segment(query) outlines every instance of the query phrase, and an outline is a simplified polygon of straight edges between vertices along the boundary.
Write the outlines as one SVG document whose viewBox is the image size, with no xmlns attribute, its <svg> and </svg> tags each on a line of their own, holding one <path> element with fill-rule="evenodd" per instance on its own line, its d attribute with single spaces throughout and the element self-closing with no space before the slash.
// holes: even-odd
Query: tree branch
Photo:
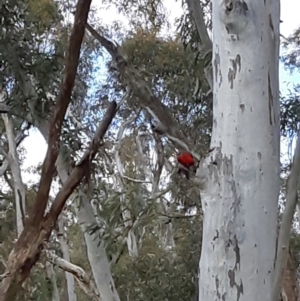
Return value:
<svg viewBox="0 0 300 301">
<path fill-rule="evenodd" d="M 212 42 L 208 34 L 206 26 L 204 20 L 204 14 L 199 0 L 186 0 L 186 2 L 188 6 L 189 11 L 195 23 L 195 25 L 201 41 L 201 48 L 200 50 L 208 51 L 212 51 Z"/>
<path fill-rule="evenodd" d="M 8 301 L 13 300 L 18 290 L 19 285 L 28 277 L 32 267 L 38 260 L 41 252 L 44 246 L 44 242 L 48 240 L 55 225 L 58 217 L 62 210 L 68 198 L 85 175 L 86 167 L 95 156 L 101 141 L 109 126 L 116 112 L 117 107 L 116 102 L 111 102 L 101 124 L 97 130 L 89 148 L 84 154 L 82 159 L 65 182 L 62 188 L 56 197 L 50 209 L 50 211 L 39 224 L 30 223 L 26 223 L 24 230 L 16 243 L 14 248 L 11 252 L 8 259 L 6 278 L 2 280 L 0 287 L 0 301 Z"/>
<path fill-rule="evenodd" d="M 101 124 L 98 128 L 92 141 L 89 147 L 84 154 L 80 162 L 76 166 L 69 177 L 63 185 L 61 190 L 57 195 L 55 199 L 48 215 L 47 216 L 49 220 L 53 222 L 56 221 L 64 206 L 68 198 L 74 190 L 78 185 L 86 173 L 87 167 L 94 158 L 100 146 L 100 143 L 109 127 L 117 111 L 117 105 L 114 101 L 110 103 L 109 102 L 109 106 L 104 116 Z"/>
<path fill-rule="evenodd" d="M 206 26 L 204 21 L 204 17 L 203 8 L 202 8 L 199 0 L 186 0 L 190 14 L 191 15 L 193 19 L 198 33 L 201 41 L 200 44 L 200 49 L 198 49 L 202 52 L 203 56 L 206 56 L 207 54 L 212 52 L 212 42 L 208 34 Z M 212 91 L 213 88 L 213 78 L 211 62 L 205 69 L 205 74 L 208 82 Z"/>
<path fill-rule="evenodd" d="M 94 287 L 85 271 L 80 267 L 58 256 L 52 252 L 48 251 L 45 251 L 47 258 L 48 261 L 54 265 L 58 266 L 58 267 L 64 271 L 73 275 L 78 282 L 79 283 L 81 283 L 81 287 L 87 295 L 95 300 L 100 300 L 99 295 L 98 297 L 98 292 L 96 292 Z"/>
<path fill-rule="evenodd" d="M 17 152 L 17 143 L 20 138 L 23 134 L 19 134 L 17 139 L 14 133 L 13 123 L 10 117 L 6 114 L 1 114 L 5 126 L 9 149 L 8 158 L 9 165 L 12 173 L 14 194 L 15 197 L 16 213 L 17 235 L 19 236 L 23 230 L 24 226 L 25 218 L 25 187 L 22 178 L 20 165 Z"/>
<path fill-rule="evenodd" d="M 110 41 L 103 36 L 98 33 L 94 28 L 87 23 L 86 27 L 93 37 L 99 41 L 101 45 L 105 48 L 112 57 L 116 64 L 122 80 L 125 87 L 129 83 L 130 87 L 135 94 L 140 98 L 142 107 L 152 112 L 152 117 L 156 119 L 157 122 L 163 124 L 166 132 L 169 136 L 174 137 L 173 142 L 181 141 L 181 143 L 177 145 L 179 149 L 183 149 L 190 150 L 189 144 L 187 139 L 183 132 L 179 128 L 177 123 L 172 116 L 168 111 L 168 108 L 164 106 L 161 102 L 153 93 L 150 87 L 140 75 L 138 70 L 128 62 L 126 60 L 120 52 L 119 47 L 115 45 Z"/>
<path fill-rule="evenodd" d="M 33 209 L 32 215 L 30 220 L 35 224 L 41 221 L 44 215 L 44 212 L 46 207 L 53 176 L 56 169 L 55 164 L 59 151 L 59 142 L 63 120 L 68 106 L 70 102 L 72 90 L 74 85 L 79 60 L 80 50 L 85 30 L 85 25 L 87 21 L 89 10 L 90 10 L 91 0 L 78 0 L 75 15 L 74 25 L 71 33 L 68 51 L 66 59 L 65 70 L 57 101 L 52 118 L 51 117 L 49 128 L 48 147 L 45 159 L 43 164 L 40 183 Z"/>
<path fill-rule="evenodd" d="M 279 297 L 282 281 L 288 253 L 290 236 L 291 227 L 296 206 L 297 202 L 297 194 L 299 185 L 300 167 L 300 130 L 298 134 L 296 147 L 294 155 L 293 162 L 290 174 L 287 181 L 286 203 L 284 212 L 283 212 L 281 224 L 278 238 L 277 251 L 277 255 L 275 265 L 274 277 L 272 295 L 272 300 L 276 301 L 279 300 Z"/>
<path fill-rule="evenodd" d="M 44 242 L 48 240 L 60 212 L 56 209 L 63 209 L 60 206 L 52 207 L 53 216 L 44 220 L 44 212 L 47 205 L 48 197 L 53 174 L 56 169 L 55 164 L 59 151 L 59 141 L 63 119 L 70 101 L 71 94 L 75 79 L 79 59 L 80 49 L 84 34 L 87 18 L 91 3 L 91 0 L 78 0 L 76 8 L 75 18 L 70 40 L 66 63 L 65 73 L 61 84 L 61 88 L 50 124 L 47 154 L 43 164 L 41 179 L 39 187 L 33 208 L 33 211 L 24 229 L 9 256 L 7 267 L 8 276 L 0 283 L 0 301 L 7 301 L 14 300 L 20 286 L 29 275 L 33 265 L 38 261 Z M 63 191 L 63 195 L 67 198 L 71 194 L 65 193 L 68 189 L 75 189 L 74 182 L 70 187 L 64 187 Z M 81 178 L 76 181 L 77 186 Z M 58 196 L 62 197 L 62 192 Z M 66 199 L 62 202 L 66 203 Z"/>
<path fill-rule="evenodd" d="M 91 236 L 87 232 L 88 225 L 92 223 L 97 223 L 97 220 L 92 211 L 92 206 L 86 193 L 85 189 L 82 187 L 78 189 L 78 193 L 73 194 L 71 201 L 73 201 L 73 196 L 77 198 L 80 194 L 80 206 L 77 204 L 73 204 L 82 231 L 83 231 L 88 251 L 88 257 L 92 270 L 97 289 L 97 290 L 104 299 L 114 299 L 119 301 L 120 299 L 113 280 L 112 277 L 106 253 L 105 248 L 99 236 L 95 237 Z M 72 160 L 70 162 L 66 162 L 63 157 L 61 148 L 56 164 L 57 172 L 63 184 L 68 179 L 69 175 L 69 171 L 73 170 L 74 166 Z M 49 125 L 46 119 L 36 125 L 46 141 L 48 140 L 48 129 Z M 117 110 L 120 108 L 118 103 Z M 105 276 L 103 281 L 103 275 Z"/>
<path fill-rule="evenodd" d="M 0 168 L 0 177 L 2 177 L 8 168 L 9 167 L 9 163 L 8 159 L 5 159 L 2 164 Z M 27 135 L 26 136 L 23 132 L 19 132 L 21 133 L 17 134 L 15 141 L 16 145 L 17 148 L 26 137 Z"/>
</svg>

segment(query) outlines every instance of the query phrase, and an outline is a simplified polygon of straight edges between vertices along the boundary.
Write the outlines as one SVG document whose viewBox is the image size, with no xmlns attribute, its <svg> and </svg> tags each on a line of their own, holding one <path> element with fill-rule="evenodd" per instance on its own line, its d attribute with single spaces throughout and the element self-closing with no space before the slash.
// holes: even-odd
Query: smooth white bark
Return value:
<svg viewBox="0 0 300 301">
<path fill-rule="evenodd" d="M 76 213 L 80 223 L 80 225 L 84 234 L 87 249 L 88 259 L 92 270 L 96 285 L 100 295 L 100 300 L 111 301 L 120 301 L 118 293 L 115 287 L 113 279 L 110 271 L 110 267 L 106 253 L 104 245 L 104 241 L 100 242 L 97 238 L 98 232 L 92 235 L 88 234 L 88 228 L 93 221 L 95 220 L 93 212 L 92 207 L 88 199 L 83 197 L 81 201 L 81 206 L 78 208 L 76 208 Z"/>
<path fill-rule="evenodd" d="M 122 140 L 124 132 L 127 126 L 137 117 L 135 115 L 129 119 L 120 126 L 117 136 L 117 141 L 114 153 L 115 157 L 115 160 L 118 172 L 114 177 L 114 189 L 120 192 L 120 204 L 122 212 L 122 216 L 126 229 L 128 229 L 127 240 L 127 246 L 130 257 L 133 259 L 137 258 L 138 254 L 137 240 L 132 228 L 133 224 L 132 223 L 132 219 L 130 209 L 130 202 L 128 202 L 128 198 L 124 192 L 125 190 L 124 180 L 123 180 L 125 169 L 119 154 L 122 144 Z"/>
<path fill-rule="evenodd" d="M 63 259 L 67 261 L 67 262 L 71 262 L 70 258 L 69 247 L 66 240 L 65 241 L 64 232 L 64 223 L 63 216 L 61 215 L 58 222 L 59 234 L 59 240 L 63 257 Z M 67 282 L 68 300 L 71 301 L 76 301 L 77 299 L 75 288 L 75 284 L 73 275 L 67 272 L 65 272 L 65 274 Z"/>
<path fill-rule="evenodd" d="M 7 137 L 8 141 L 9 150 L 8 155 L 8 161 L 12 174 L 15 200 L 16 210 L 16 216 L 17 234 L 19 237 L 22 231 L 24 227 L 23 222 L 24 217 L 25 219 L 25 187 L 22 179 L 20 165 L 17 152 L 16 140 L 15 137 L 13 123 L 11 119 L 6 114 L 2 114 L 2 118 L 4 122 Z"/>
<path fill-rule="evenodd" d="M 214 78 L 213 129 L 211 145 L 214 149 L 198 173 L 205 185 L 201 195 L 204 217 L 202 250 L 200 264 L 199 291 L 199 300 L 246 301 L 271 300 L 272 281 L 276 252 L 277 206 L 280 185 L 279 174 L 280 169 L 279 158 L 279 94 L 278 75 L 279 41 L 279 0 L 269 1 L 254 0 L 245 2 L 235 1 L 221 1 L 213 0 L 213 72 Z"/>
<path fill-rule="evenodd" d="M 99 294 L 88 274 L 81 267 L 71 263 L 71 262 L 65 260 L 65 259 L 61 258 L 52 252 L 50 251 L 45 251 L 47 258 L 48 261 L 55 266 L 56 266 L 63 270 L 67 273 L 73 275 L 80 287 L 88 296 L 92 298 L 92 300 L 98 300 L 100 301 L 99 296 Z"/>
</svg>

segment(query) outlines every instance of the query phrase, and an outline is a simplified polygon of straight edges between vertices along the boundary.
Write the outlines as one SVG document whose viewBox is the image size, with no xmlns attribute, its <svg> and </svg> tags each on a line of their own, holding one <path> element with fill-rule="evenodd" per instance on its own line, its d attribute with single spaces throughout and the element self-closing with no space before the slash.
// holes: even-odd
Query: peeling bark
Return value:
<svg viewBox="0 0 300 301">
<path fill-rule="evenodd" d="M 133 228 L 132 218 L 130 208 L 130 203 L 129 205 L 125 192 L 124 194 L 125 189 L 124 180 L 123 181 L 124 174 L 124 170 L 125 170 L 120 157 L 120 152 L 123 134 L 129 124 L 136 118 L 135 114 L 132 118 L 128 119 L 125 123 L 120 126 L 117 136 L 116 146 L 114 151 L 115 157 L 115 161 L 117 166 L 118 174 L 114 175 L 114 182 L 115 190 L 120 192 L 120 205 L 122 213 L 122 216 L 126 229 L 128 229 L 127 240 L 126 239 L 128 251 L 131 258 L 133 259 L 137 258 L 138 254 L 138 249 L 136 237 L 134 232 L 132 228 Z"/>
</svg>

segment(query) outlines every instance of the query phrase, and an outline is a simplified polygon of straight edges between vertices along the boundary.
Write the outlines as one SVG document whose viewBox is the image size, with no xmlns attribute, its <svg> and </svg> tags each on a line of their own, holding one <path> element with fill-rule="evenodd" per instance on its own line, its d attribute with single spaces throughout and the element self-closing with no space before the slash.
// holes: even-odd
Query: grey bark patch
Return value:
<svg viewBox="0 0 300 301">
<path fill-rule="evenodd" d="M 215 279 L 215 282 L 217 294 L 218 299 L 222 298 L 221 297 L 221 295 L 219 291 L 219 281 L 218 274 Z"/>
<path fill-rule="evenodd" d="M 232 288 L 235 287 L 236 287 L 237 293 L 237 299 L 235 300 L 239 301 L 240 299 L 241 294 L 243 294 L 243 283 L 241 279 L 240 284 L 237 284 L 235 280 L 235 272 L 234 270 L 230 270 L 228 271 L 229 283 Z"/>
<path fill-rule="evenodd" d="M 219 232 L 220 231 L 216 230 L 216 234 L 213 238 L 213 242 L 214 241 L 219 238 Z"/>
<path fill-rule="evenodd" d="M 245 109 L 245 105 L 244 104 L 240 104 L 241 112 L 244 113 Z"/>
<path fill-rule="evenodd" d="M 230 84 L 230 88 L 233 89 L 233 82 L 235 79 L 237 74 L 237 70 L 239 73 L 241 70 L 241 57 L 238 53 L 238 55 L 236 55 L 235 59 L 231 59 L 230 61 L 231 61 L 232 68 L 229 68 L 228 75 L 228 81 Z"/>
<path fill-rule="evenodd" d="M 271 84 L 270 74 L 268 71 L 268 96 L 269 102 L 268 100 L 269 108 L 269 119 L 270 125 L 273 125 L 273 121 L 272 119 L 274 118 L 274 123 L 275 121 L 275 119 L 273 116 L 274 113 L 273 112 L 274 99 L 272 91 Z"/>
<path fill-rule="evenodd" d="M 238 269 L 240 270 L 241 261 L 240 250 L 236 236 L 235 234 L 234 238 L 235 242 L 234 251 L 236 255 L 236 260 L 235 267 L 236 271 Z"/>
<path fill-rule="evenodd" d="M 214 63 L 215 80 L 215 82 L 218 82 L 219 80 L 219 85 L 221 85 L 222 79 L 219 67 L 220 65 L 220 57 L 219 53 L 215 52 Z M 220 79 L 218 79 L 218 75 L 220 75 Z"/>
</svg>

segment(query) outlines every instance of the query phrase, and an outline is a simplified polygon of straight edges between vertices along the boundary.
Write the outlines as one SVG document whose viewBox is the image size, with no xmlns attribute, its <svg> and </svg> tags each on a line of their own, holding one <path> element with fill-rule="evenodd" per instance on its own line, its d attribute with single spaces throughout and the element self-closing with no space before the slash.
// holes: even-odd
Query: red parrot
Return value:
<svg viewBox="0 0 300 301">
<path fill-rule="evenodd" d="M 190 152 L 185 151 L 180 153 L 177 158 L 179 165 L 179 169 L 178 174 L 182 173 L 181 172 L 185 174 L 186 178 L 189 179 L 190 177 L 190 171 L 195 172 L 196 170 L 196 162 L 193 156 Z"/>
</svg>

